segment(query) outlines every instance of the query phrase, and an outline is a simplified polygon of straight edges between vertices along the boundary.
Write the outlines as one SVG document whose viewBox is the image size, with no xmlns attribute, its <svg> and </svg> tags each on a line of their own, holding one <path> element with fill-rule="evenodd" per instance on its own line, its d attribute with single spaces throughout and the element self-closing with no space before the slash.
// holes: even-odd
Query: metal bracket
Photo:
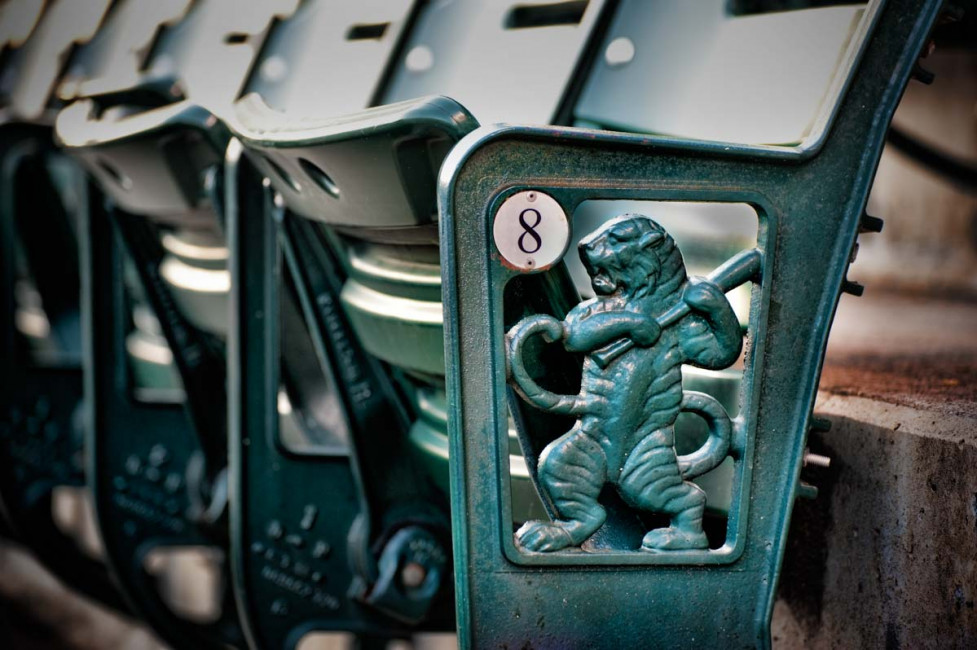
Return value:
<svg viewBox="0 0 977 650">
<path fill-rule="evenodd" d="M 275 14 L 294 8 L 294 2 L 241 8 L 234 2 L 195 3 L 179 22 L 174 14 L 159 33 L 139 77 L 99 68 L 105 75 L 63 88 L 64 93 L 96 93 L 72 104 L 58 115 L 57 133 L 65 149 L 86 166 L 111 198 L 111 206 L 89 204 L 85 232 L 86 395 L 91 401 L 88 432 L 89 476 L 108 559 L 131 606 L 163 638 L 178 647 L 222 647 L 244 644 L 229 584 L 226 514 L 226 431 L 225 364 L 218 335 L 204 333 L 198 324 L 208 319 L 192 319 L 177 302 L 175 282 L 163 276 L 163 244 L 157 226 L 179 224 L 191 230 L 219 234 L 219 188 L 213 185 L 228 137 L 213 114 L 183 98 L 186 93 L 215 111 L 233 100 Z M 220 616 L 214 621 L 197 621 L 175 614 L 165 603 L 144 563 L 152 549 L 189 546 L 215 547 L 222 553 L 224 580 Z M 148 402 L 136 395 L 126 340 L 132 305 L 124 280 L 123 258 L 130 260 L 142 293 L 156 317 L 179 372 L 187 412 L 172 404 Z M 202 72 L 221 65 L 221 84 L 211 84 Z"/>
<path fill-rule="evenodd" d="M 344 311 L 342 295 L 346 272 L 329 236 L 315 221 L 335 221 L 354 226 L 349 214 L 364 216 L 356 233 L 373 232 L 384 238 L 409 226 L 427 225 L 436 208 L 430 188 L 410 182 L 418 177 L 432 183 L 441 155 L 475 124 L 461 107 L 442 97 L 373 109 L 334 121 L 302 122 L 291 128 L 279 114 L 259 111 L 252 99 L 240 107 L 246 114 L 236 123 L 250 159 L 281 193 L 282 204 L 276 208 L 269 195 L 256 197 L 255 171 L 237 153 L 226 169 L 243 175 L 226 183 L 233 247 L 236 330 L 232 331 L 232 404 L 231 459 L 233 492 L 232 519 L 238 591 L 255 641 L 273 648 L 296 643 L 298 630 L 347 629 L 363 633 L 403 635 L 417 629 L 451 629 L 450 591 L 443 588 L 448 574 L 446 505 L 409 445 L 406 412 L 388 370 L 358 340 Z M 291 453 L 281 442 L 276 408 L 281 380 L 297 370 L 287 347 L 301 336 L 309 336 L 323 372 L 340 397 L 347 427 L 346 448 L 341 454 Z M 376 197 L 377 177 L 387 196 Z M 301 319 L 287 317 L 300 304 Z M 327 173 L 330 185 L 317 179 Z"/>
<path fill-rule="evenodd" d="M 508 118 L 547 121 L 563 108 L 572 76 L 582 61 L 605 4 L 592 2 L 538 7 L 493 3 L 486 7 L 457 3 L 422 3 L 404 23 L 409 26 L 402 55 L 390 58 L 400 37 L 400 21 L 384 28 L 380 42 L 372 44 L 371 55 L 383 47 L 387 69 L 382 78 L 363 72 L 375 58 L 360 59 L 343 71 L 343 93 L 332 93 L 300 72 L 331 57 L 310 55 L 314 48 L 366 47 L 369 43 L 305 43 L 315 14 L 300 22 L 298 13 L 275 31 L 247 89 L 256 94 L 238 102 L 231 128 L 239 134 L 254 165 L 268 178 L 290 211 L 284 214 L 279 237 L 296 285 L 312 269 L 323 269 L 333 289 L 325 294 L 305 287 L 306 320 L 320 348 L 327 348 L 335 323 L 347 321 L 362 344 L 366 366 L 377 367 L 376 359 L 394 366 L 393 377 L 408 374 L 431 390 L 408 386 L 417 419 L 410 427 L 410 448 L 403 446 L 408 432 L 393 437 L 380 454 L 370 452 L 375 445 L 352 435 L 354 472 L 363 507 L 378 516 L 386 507 L 369 491 L 405 492 L 406 484 L 391 478 L 370 478 L 369 471 L 390 462 L 409 468 L 415 459 L 383 456 L 414 455 L 438 484 L 444 484 L 446 445 L 444 416 L 437 406 L 443 370 L 440 283 L 436 260 L 435 181 L 438 165 L 456 140 L 476 126 L 470 114 L 455 102 L 442 98 L 392 104 L 359 114 L 348 113 L 370 103 L 369 87 L 386 102 L 436 93 L 492 95 L 493 105 L 506 107 Z M 256 260 L 274 254 L 254 247 L 235 249 L 232 259 L 249 261 L 232 283 L 239 295 L 237 339 L 243 347 L 235 359 L 250 372 L 235 383 L 242 414 L 239 444 L 232 439 L 231 459 L 239 449 L 241 458 L 234 485 L 240 481 L 240 540 L 241 596 L 254 602 L 256 636 L 276 648 L 292 627 L 280 620 L 285 602 L 296 621 L 310 627 L 338 625 L 338 618 L 323 611 L 306 614 L 308 601 L 286 592 L 279 567 L 268 565 L 279 558 L 281 544 L 263 540 L 262 512 L 279 512 L 288 507 L 277 493 L 304 493 L 306 473 L 318 463 L 317 481 L 322 482 L 327 460 L 289 454 L 277 446 L 272 413 L 277 382 L 260 383 L 257 373 L 275 367 L 279 343 L 266 314 L 279 313 L 278 288 L 262 285 Z M 239 246 L 274 236 L 257 234 L 241 200 Z M 374 597 L 373 604 L 404 620 L 411 618 L 405 603 Z M 321 354 L 327 372 L 344 375 L 341 350 L 351 343 L 334 342 L 341 355 Z M 496 84 L 481 84 L 486 70 L 514 91 L 499 98 Z M 395 535 L 380 556 L 380 568 L 393 565 Z M 277 83 L 270 73 L 279 68 L 295 71 Z M 426 53 L 436 58 L 423 71 L 415 64 Z M 369 578 L 375 595 L 389 577 Z M 512 57 L 512 51 L 548 53 L 539 57 Z M 281 326 L 285 340 L 293 339 L 286 317 Z M 506 40 L 504 51 L 486 46 L 500 38 Z M 535 65 L 512 66 L 513 58 L 536 61 Z M 551 10 L 568 9 L 579 14 L 560 17 Z M 326 121 L 308 115 L 344 115 Z M 519 31 L 521 27 L 544 25 L 550 28 Z M 325 223 L 323 230 L 304 219 Z M 338 257 L 324 268 L 320 261 Z M 266 260 L 263 272 L 276 267 Z M 364 537 L 358 524 L 350 530 Z M 261 335 L 265 343 L 251 345 Z"/>
<path fill-rule="evenodd" d="M 445 275 L 446 337 L 449 403 L 456 406 L 449 417 L 457 600 L 461 646 L 518 646 L 544 635 L 555 646 L 607 645 L 769 645 L 769 618 L 830 321 L 838 301 L 889 121 L 941 4 L 891 0 L 885 3 L 831 127 L 820 145 L 807 151 L 663 139 L 575 130 L 504 127 L 475 131 L 452 151 L 442 170 L 440 191 L 442 260 Z M 718 548 L 681 550 L 643 551 L 615 536 L 606 547 L 553 550 L 514 540 L 505 454 L 507 408 L 527 410 L 507 389 L 505 332 L 522 317 L 504 314 L 506 285 L 524 273 L 503 259 L 492 236 L 504 200 L 525 191 L 549 194 L 569 218 L 583 201 L 594 199 L 743 202 L 755 207 L 760 219 L 759 246 L 763 258 L 762 271 L 754 291 L 745 374 L 740 394 L 741 417 L 732 434 L 734 484 L 725 540 Z"/>
<path fill-rule="evenodd" d="M 0 289 L 3 318 L 0 327 L 4 364 L 0 388 L 3 401 L 0 411 L 0 506 L 15 535 L 36 553 L 42 562 L 70 586 L 122 612 L 126 609 L 103 563 L 85 553 L 54 521 L 52 509 L 53 492 L 60 486 L 81 487 L 85 485 L 81 423 L 82 395 L 81 345 L 79 302 L 80 289 L 78 255 L 70 211 L 63 201 L 63 194 L 74 192 L 76 201 L 84 191 L 80 170 L 69 166 L 69 187 L 57 188 L 48 164 L 58 155 L 50 145 L 50 129 L 38 126 L 8 124 L 3 126 L 0 179 L 0 260 Z M 30 308 L 15 299 L 18 259 L 24 259 L 43 303 L 45 322 L 48 334 L 33 343 L 53 342 L 54 350 L 30 350 L 31 344 L 14 322 Z"/>
<path fill-rule="evenodd" d="M 39 12 L 21 26 L 29 29 L 18 35 L 12 25 L 30 6 L 11 4 L 3 16 L 3 32 L 9 37 L 2 75 L 5 118 L 2 139 L 2 241 L 4 266 L 0 278 L 4 300 L 3 349 L 8 362 L 3 375 L 4 415 L 0 445 L 0 499 L 14 532 L 67 584 L 122 612 L 128 610 L 104 563 L 86 552 L 53 522 L 52 495 L 59 486 L 85 487 L 81 355 L 79 254 L 76 228 L 79 213 L 89 198 L 81 170 L 53 147 L 49 111 L 59 103 L 53 93 L 66 65 L 80 77 L 99 69 L 98 49 L 114 45 L 124 49 L 133 36 L 120 30 L 104 29 L 118 22 L 117 16 L 107 19 L 105 2 L 37 6 Z M 29 305 L 16 305 L 17 260 L 25 260 L 28 274 L 42 300 L 44 313 L 33 316 L 44 321 L 55 350 L 32 350 L 14 323 L 18 313 L 25 314 Z"/>
<path fill-rule="evenodd" d="M 220 545 L 220 521 L 208 526 L 188 514 L 191 508 L 187 468 L 200 452 L 201 443 L 180 406 L 137 402 L 131 391 L 125 341 L 126 325 L 130 312 L 123 280 L 123 245 L 113 227 L 110 214 L 95 200 L 90 203 L 83 230 L 84 260 L 84 300 L 86 397 L 89 401 L 86 444 L 89 480 L 108 561 L 132 608 L 168 641 L 179 647 L 220 647 L 242 644 L 230 591 L 226 589 L 221 618 L 213 624 L 200 624 L 180 618 L 167 607 L 145 565 L 146 556 L 155 547 L 206 546 Z"/>
</svg>

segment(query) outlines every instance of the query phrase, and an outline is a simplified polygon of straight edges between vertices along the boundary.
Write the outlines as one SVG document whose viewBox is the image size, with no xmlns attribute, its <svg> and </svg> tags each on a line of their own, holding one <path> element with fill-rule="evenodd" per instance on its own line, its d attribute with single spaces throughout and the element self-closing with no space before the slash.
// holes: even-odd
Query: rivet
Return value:
<svg viewBox="0 0 977 650">
<path fill-rule="evenodd" d="M 410 589 L 420 587 L 424 582 L 427 576 L 427 572 L 424 566 L 416 562 L 409 562 L 401 569 L 401 581 L 404 586 Z"/>
</svg>

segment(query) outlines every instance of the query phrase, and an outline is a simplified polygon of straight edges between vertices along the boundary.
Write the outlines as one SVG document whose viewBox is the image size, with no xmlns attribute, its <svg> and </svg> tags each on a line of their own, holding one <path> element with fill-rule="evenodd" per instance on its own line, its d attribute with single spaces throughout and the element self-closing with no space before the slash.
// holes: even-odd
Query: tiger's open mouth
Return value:
<svg viewBox="0 0 977 650">
<path fill-rule="evenodd" d="M 618 288 L 618 284 L 610 279 L 605 273 L 602 272 L 592 277 L 592 285 L 597 295 L 610 295 Z"/>
</svg>

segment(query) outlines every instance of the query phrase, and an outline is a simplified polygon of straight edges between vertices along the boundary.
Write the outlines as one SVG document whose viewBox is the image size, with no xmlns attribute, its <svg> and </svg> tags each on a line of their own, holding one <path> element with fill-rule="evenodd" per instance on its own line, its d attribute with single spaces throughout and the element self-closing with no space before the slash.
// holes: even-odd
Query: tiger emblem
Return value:
<svg viewBox="0 0 977 650">
<path fill-rule="evenodd" d="M 649 531 L 642 540 L 641 550 L 655 552 L 709 548 L 702 524 L 706 493 L 689 480 L 717 466 L 728 455 L 731 424 L 723 407 L 708 395 L 683 390 L 681 368 L 686 363 L 713 370 L 728 367 L 739 357 L 743 342 L 739 322 L 721 287 L 709 279 L 688 277 L 682 256 L 672 237 L 656 222 L 642 215 L 626 214 L 612 219 L 580 242 L 579 251 L 597 297 L 574 306 L 562 322 L 548 315 L 532 315 L 517 323 L 506 335 L 509 381 L 523 399 L 538 409 L 579 418 L 571 429 L 546 447 L 538 459 L 539 485 L 549 496 L 557 517 L 552 521 L 528 521 L 516 533 L 517 544 L 528 551 L 547 552 L 581 545 L 601 527 L 607 515 L 598 498 L 605 485 L 611 484 L 631 507 L 669 516 L 670 526 Z M 576 395 L 558 395 L 541 388 L 525 370 L 521 347 L 530 335 L 542 335 L 548 342 L 560 341 L 568 351 L 584 354 L 580 392 Z M 676 456 L 673 425 L 682 410 L 699 413 L 710 426 L 710 440 L 699 450 L 686 456 Z"/>
</svg>

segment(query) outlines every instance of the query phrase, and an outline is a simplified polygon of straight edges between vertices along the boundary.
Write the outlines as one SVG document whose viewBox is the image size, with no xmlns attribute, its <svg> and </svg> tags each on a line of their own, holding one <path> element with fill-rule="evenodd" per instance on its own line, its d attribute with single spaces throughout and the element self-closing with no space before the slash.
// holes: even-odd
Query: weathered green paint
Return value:
<svg viewBox="0 0 977 650">
<path fill-rule="evenodd" d="M 702 524 L 707 494 L 689 480 L 717 467 L 729 454 L 732 423 L 724 408 L 708 394 L 683 391 L 681 364 L 686 363 L 714 370 L 727 369 L 738 357 L 743 346 L 739 322 L 724 292 L 758 275 L 760 255 L 754 250 L 713 279 L 688 278 L 682 255 L 671 236 L 658 223 L 642 215 L 626 214 L 611 220 L 582 240 L 579 249 L 598 297 L 575 305 L 562 322 L 545 313 L 525 317 L 506 333 L 508 381 L 526 402 L 545 412 L 578 418 L 570 431 L 548 444 L 539 456 L 538 471 L 542 487 L 553 506 L 554 522 L 529 521 L 516 532 L 516 544 L 524 550 L 549 552 L 582 545 L 606 523 L 607 512 L 598 500 L 605 484 L 611 484 L 631 507 L 669 515 L 671 524 L 646 533 L 640 548 L 652 552 L 709 548 Z M 526 366 L 524 343 L 534 333 L 584 356 L 582 386 L 576 395 L 557 395 L 539 386 Z M 705 417 L 710 433 L 702 448 L 682 457 L 675 452 L 675 425 L 680 412 L 695 412 Z"/>
<path fill-rule="evenodd" d="M 453 629 L 447 499 L 437 491 L 409 439 L 410 421 L 387 371 L 358 338 L 340 297 L 347 272 L 335 247 L 316 220 L 344 228 L 356 214 L 364 224 L 358 233 L 402 233 L 429 241 L 434 233 L 436 161 L 430 151 L 443 153 L 474 126 L 474 121 L 458 104 L 445 98 L 429 98 L 369 110 L 337 119 L 292 121 L 247 99 L 231 126 L 238 131 L 246 158 L 235 144 L 228 150 L 226 192 L 232 248 L 231 415 L 230 441 L 232 550 L 235 586 L 252 643 L 264 647 L 291 647 L 308 631 L 341 629 L 372 635 L 404 636 L 414 629 Z M 291 454 L 280 441 L 277 408 L 280 383 L 295 372 L 295 340 L 308 336 L 320 371 L 338 396 L 349 431 L 346 448 L 330 453 Z M 408 587 L 401 573 L 412 563 L 424 568 L 422 584 Z M 261 187 L 256 167 L 280 194 L 280 206 Z M 301 522 L 307 512 L 315 512 L 315 523 L 306 529 Z M 301 545 L 269 532 L 281 528 Z M 311 550 L 324 543 L 330 553 L 318 555 Z M 336 187 L 315 180 L 324 173 Z M 297 575 L 291 568 L 298 562 L 306 569 Z"/>
<path fill-rule="evenodd" d="M 941 4 L 891 0 L 884 5 L 831 126 L 816 146 L 804 149 L 736 146 L 557 128 L 496 127 L 477 130 L 454 148 L 442 169 L 440 201 L 449 400 L 454 539 L 459 629 L 462 647 L 768 646 L 770 613 L 830 321 L 835 310 L 889 121 Z M 504 336 L 503 287 L 519 273 L 501 264 L 492 239 L 492 219 L 505 197 L 522 190 L 542 191 L 556 198 L 568 215 L 589 198 L 745 202 L 756 208 L 760 220 L 758 247 L 764 258 L 762 275 L 754 291 L 750 326 L 751 340 L 740 398 L 741 409 L 732 445 L 742 450 L 735 461 L 734 488 L 725 545 L 712 551 L 637 552 L 616 544 L 597 552 L 524 552 L 512 540 L 505 447 L 507 393 Z"/>
</svg>

